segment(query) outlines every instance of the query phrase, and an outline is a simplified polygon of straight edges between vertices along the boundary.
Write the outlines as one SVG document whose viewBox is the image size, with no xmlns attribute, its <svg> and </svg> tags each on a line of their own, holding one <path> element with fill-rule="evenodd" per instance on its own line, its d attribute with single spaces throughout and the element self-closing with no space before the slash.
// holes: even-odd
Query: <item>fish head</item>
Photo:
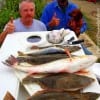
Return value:
<svg viewBox="0 0 100 100">
<path fill-rule="evenodd" d="M 70 68 L 69 69 L 68 68 L 69 72 L 74 73 L 72 72 L 77 72 L 81 70 L 85 69 L 92 66 L 96 61 L 97 59 L 97 57 L 93 55 L 83 55 L 81 56 L 77 56 L 72 58 L 72 60 L 69 59 Z"/>
<path fill-rule="evenodd" d="M 82 65 L 85 67 L 89 67 L 94 64 L 97 60 L 97 57 L 94 55 L 86 55 L 81 57 L 81 61 L 80 64 L 82 61 Z"/>
<path fill-rule="evenodd" d="M 88 59 L 92 59 L 91 60 L 90 64 L 94 64 L 97 60 L 98 58 L 96 56 L 92 55 L 90 55 Z"/>
</svg>

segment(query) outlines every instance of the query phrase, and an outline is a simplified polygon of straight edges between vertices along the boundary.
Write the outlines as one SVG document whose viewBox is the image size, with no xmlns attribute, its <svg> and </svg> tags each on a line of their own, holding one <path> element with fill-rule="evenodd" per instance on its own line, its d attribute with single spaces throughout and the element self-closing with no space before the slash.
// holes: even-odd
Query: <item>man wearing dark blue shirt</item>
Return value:
<svg viewBox="0 0 100 100">
<path fill-rule="evenodd" d="M 46 5 L 43 11 L 42 15 L 40 19 L 46 26 L 48 30 L 61 29 L 62 28 L 69 29 L 68 24 L 68 23 L 71 18 L 69 15 L 69 12 L 70 14 L 73 10 L 78 8 L 79 7 L 75 4 L 71 2 L 68 2 L 68 0 L 55 0 L 51 2 Z M 80 30 L 80 33 L 82 33 L 87 30 L 87 25 L 85 21 L 84 20 L 83 18 L 83 24 Z"/>
</svg>

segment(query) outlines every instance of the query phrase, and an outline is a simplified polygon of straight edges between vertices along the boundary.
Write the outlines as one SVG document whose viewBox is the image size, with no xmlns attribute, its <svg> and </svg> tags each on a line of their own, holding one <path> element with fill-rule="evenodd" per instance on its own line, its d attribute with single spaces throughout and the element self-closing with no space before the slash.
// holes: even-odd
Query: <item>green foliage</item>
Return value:
<svg viewBox="0 0 100 100">
<path fill-rule="evenodd" d="M 0 31 L 1 33 L 3 29 L 5 24 L 9 21 L 9 20 L 12 15 L 15 19 L 16 18 L 19 16 L 18 11 L 18 6 L 19 0 L 5 0 L 6 3 L 5 4 L 1 9 L 0 12 Z"/>
<path fill-rule="evenodd" d="M 35 18 L 38 19 L 39 19 L 42 13 L 42 11 L 47 2 L 47 0 L 34 0 L 36 8 L 36 14 Z"/>
<path fill-rule="evenodd" d="M 97 36 L 96 38 L 97 29 L 97 26 L 95 26 L 92 20 L 85 14 L 84 15 L 87 23 L 88 29 L 86 32 L 88 36 L 92 39 L 92 40 L 96 45 L 97 39 L 96 41 Z"/>
<path fill-rule="evenodd" d="M 14 19 L 19 17 L 18 8 L 18 7 L 20 0 L 5 0 L 6 4 L 4 5 L 0 11 L 0 31 L 1 33 L 5 25 L 9 20 L 12 15 Z M 40 18 L 42 11 L 42 10 L 47 2 L 49 1 L 47 0 L 33 0 L 35 3 L 36 7 L 36 11 L 35 14 L 36 12 L 35 18 L 38 19 Z"/>
</svg>

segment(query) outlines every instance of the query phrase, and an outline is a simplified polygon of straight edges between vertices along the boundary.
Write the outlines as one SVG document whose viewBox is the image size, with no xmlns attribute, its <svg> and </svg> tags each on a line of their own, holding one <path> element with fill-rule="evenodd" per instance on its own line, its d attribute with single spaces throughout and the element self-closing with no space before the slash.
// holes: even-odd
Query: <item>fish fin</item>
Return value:
<svg viewBox="0 0 100 100">
<path fill-rule="evenodd" d="M 28 77 L 34 74 L 38 74 L 32 71 L 28 71 L 28 74 L 25 76 Z"/>
<path fill-rule="evenodd" d="M 72 56 L 70 52 L 67 48 L 64 48 L 66 54 L 69 56 L 70 60 L 71 62 L 72 60 Z"/>
<path fill-rule="evenodd" d="M 89 71 L 85 69 L 81 69 L 83 70 L 78 70 L 80 71 L 74 73 L 78 74 L 84 74 L 82 75 L 87 74 L 89 73 Z"/>
<path fill-rule="evenodd" d="M 18 55 L 21 56 L 26 56 L 27 54 L 22 53 L 24 52 L 18 51 Z"/>
<path fill-rule="evenodd" d="M 41 49 L 37 46 L 34 45 L 29 48 L 33 50 L 36 49 Z"/>
<path fill-rule="evenodd" d="M 5 62 L 2 61 L 3 64 L 9 66 L 10 68 L 11 65 L 9 63 Z"/>
</svg>

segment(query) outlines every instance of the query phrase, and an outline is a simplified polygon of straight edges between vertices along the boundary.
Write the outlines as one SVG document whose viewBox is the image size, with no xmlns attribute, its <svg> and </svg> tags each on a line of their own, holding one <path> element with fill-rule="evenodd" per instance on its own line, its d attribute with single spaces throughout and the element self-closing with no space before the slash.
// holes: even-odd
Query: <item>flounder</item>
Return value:
<svg viewBox="0 0 100 100">
<path fill-rule="evenodd" d="M 29 76 L 23 79 L 22 82 L 28 84 L 32 83 L 36 83 L 40 85 L 42 89 L 48 89 L 57 90 L 72 91 L 76 91 L 84 88 L 91 84 L 93 81 L 94 83 L 94 79 L 89 77 L 75 74 L 71 73 L 60 73 L 56 74 L 53 74 L 45 76 L 40 78 L 36 78 L 33 76 L 34 77 L 30 76 Z"/>
<path fill-rule="evenodd" d="M 59 91 L 54 91 L 50 90 L 52 91 L 47 90 L 45 91 L 40 91 L 37 93 L 28 98 L 28 100 L 97 100 L 100 95 L 100 94 L 90 92 L 84 93 L 73 92 Z"/>
</svg>

